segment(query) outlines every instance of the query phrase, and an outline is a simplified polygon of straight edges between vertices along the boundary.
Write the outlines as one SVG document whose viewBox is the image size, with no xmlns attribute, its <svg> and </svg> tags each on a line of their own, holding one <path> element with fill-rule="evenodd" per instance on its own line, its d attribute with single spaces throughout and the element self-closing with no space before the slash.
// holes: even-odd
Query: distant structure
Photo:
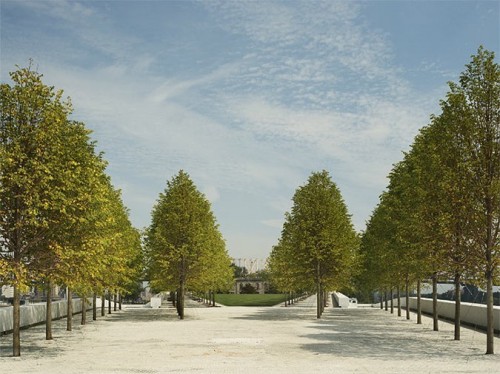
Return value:
<svg viewBox="0 0 500 374">
<path fill-rule="evenodd" d="M 269 288 L 268 282 L 255 276 L 257 272 L 265 269 L 267 264 L 267 259 L 255 258 L 233 258 L 232 261 L 235 266 L 246 269 L 247 275 L 243 277 L 235 279 L 235 284 L 231 293 L 241 294 L 242 293 L 255 293 L 264 294 Z"/>
<path fill-rule="evenodd" d="M 253 274 L 261 270 L 265 269 L 267 263 L 267 259 L 257 258 L 233 258 L 233 264 L 234 264 L 239 267 L 244 268 L 247 270 L 248 274 Z"/>
<path fill-rule="evenodd" d="M 268 291 L 269 287 L 268 282 L 261 279 L 253 278 L 236 278 L 233 288 L 229 293 L 242 294 L 249 293 L 260 294 L 264 294 Z"/>
</svg>

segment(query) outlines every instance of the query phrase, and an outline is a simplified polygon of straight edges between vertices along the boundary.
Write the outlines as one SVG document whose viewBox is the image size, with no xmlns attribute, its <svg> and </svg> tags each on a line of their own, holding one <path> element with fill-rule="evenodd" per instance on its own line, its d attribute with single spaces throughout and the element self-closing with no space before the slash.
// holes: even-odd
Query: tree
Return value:
<svg viewBox="0 0 500 374">
<path fill-rule="evenodd" d="M 417 264 L 418 276 L 431 272 L 435 289 L 438 276 L 453 277 L 455 282 L 455 339 L 460 339 L 460 285 L 462 280 L 485 285 L 487 292 L 487 354 L 493 354 L 493 281 L 498 278 L 500 255 L 500 66 L 494 62 L 494 54 L 480 48 L 460 78 L 459 84 L 450 83 L 450 91 L 441 103 L 442 113 L 433 117 L 430 125 L 423 128 L 402 163 L 396 166 L 391 175 L 391 182 L 387 192 L 392 212 L 385 219 L 388 225 L 395 225 L 396 230 L 388 237 L 405 244 L 406 249 L 399 254 L 407 264 Z M 363 242 L 363 251 L 369 256 L 378 252 L 369 247 L 384 240 L 383 230 L 374 231 L 369 223 Z M 437 330 L 437 314 L 434 306 L 434 330 Z M 437 304 L 436 293 L 434 289 L 434 304 Z M 373 267 L 373 261 L 364 261 Z M 381 200 L 381 206 L 388 203 Z"/>
<path fill-rule="evenodd" d="M 358 287 L 368 293 L 378 292 L 380 296 L 394 281 L 398 282 L 404 282 L 403 273 L 395 262 L 396 258 L 396 254 L 392 240 L 395 234 L 395 227 L 394 223 L 390 218 L 390 212 L 385 201 L 386 192 L 381 197 L 379 205 L 376 207 L 367 223 L 366 229 L 361 238 L 360 251 L 360 257 L 362 261 L 364 271 L 358 275 Z"/>
<path fill-rule="evenodd" d="M 500 66 L 494 63 L 494 54 L 480 47 L 476 56 L 472 56 L 472 61 L 460 78 L 459 84 L 449 82 L 450 90 L 445 100 L 441 102 L 442 114 L 434 117 L 430 126 L 422 131 L 413 148 L 424 147 L 423 151 L 417 152 L 423 175 L 427 174 L 426 179 L 433 178 L 438 181 L 433 191 L 425 194 L 425 200 L 421 206 L 431 207 L 426 210 L 434 210 L 432 215 L 421 216 L 421 222 L 428 222 L 427 231 L 427 238 L 434 237 L 433 244 L 442 248 L 443 255 L 439 260 L 442 270 L 455 281 L 455 339 L 460 340 L 460 283 L 464 277 L 470 282 L 477 284 L 483 278 L 490 295 L 487 311 L 487 353 L 493 353 L 492 286 L 499 265 L 500 177 Z"/>
<path fill-rule="evenodd" d="M 414 142 L 413 149 L 420 167 L 424 180 L 434 179 L 437 183 L 432 191 L 427 190 L 424 194 L 424 199 L 420 205 L 423 212 L 421 222 L 428 222 L 423 231 L 427 238 L 433 238 L 432 245 L 440 249 L 439 259 L 434 255 L 432 259 L 440 264 L 440 272 L 448 279 L 454 279 L 455 285 L 455 340 L 460 340 L 460 284 L 464 276 L 471 280 L 477 270 L 477 262 L 474 257 L 472 243 L 469 239 L 471 235 L 471 220 L 474 214 L 474 205 L 471 193 L 470 181 L 475 177 L 471 174 L 470 161 L 470 152 L 465 143 L 460 119 L 463 114 L 458 111 L 456 106 L 443 101 L 441 105 L 443 111 L 441 115 L 432 118 L 432 123 L 421 132 L 421 136 Z M 434 286 L 433 297 L 435 305 L 437 300 L 436 291 Z M 437 324 L 437 316 L 435 311 L 435 324 Z M 431 215 L 423 215 L 431 210 Z M 435 275 L 432 280 L 437 281 Z"/>
<path fill-rule="evenodd" d="M 500 65 L 494 61 L 495 54 L 480 47 L 460 77 L 459 85 L 450 85 L 450 92 L 448 96 L 448 103 L 463 114 L 463 118 L 455 118 L 461 125 L 463 140 L 470 153 L 468 166 L 473 176 L 471 185 L 473 193 L 473 205 L 476 209 L 472 218 L 474 235 L 470 238 L 477 247 L 477 259 L 484 276 L 487 295 L 487 354 L 494 354 L 493 295 L 493 281 L 497 277 L 500 264 Z"/>
<path fill-rule="evenodd" d="M 113 273 L 115 285 L 126 281 L 134 272 L 129 269 L 140 251 L 140 237 L 128 220 L 124 206 L 105 173 L 106 164 L 100 154 L 95 153 L 95 143 L 90 140 L 90 131 L 81 123 L 67 119 L 72 111 L 70 101 L 62 102 L 62 92 L 43 84 L 42 75 L 34 72 L 29 67 L 10 73 L 14 86 L 1 84 L 0 122 L 0 279 L 14 286 L 13 349 L 14 356 L 20 356 L 19 311 L 20 291 L 31 284 L 42 283 L 47 285 L 46 339 L 51 339 L 51 290 L 54 283 L 64 284 L 79 291 L 83 301 L 91 288 L 97 285 L 101 287 L 105 284 L 103 264 L 114 259 L 114 264 L 119 264 Z M 71 308 L 68 314 L 68 328 L 71 329 Z M 71 307 L 70 297 L 67 306 Z"/>
<path fill-rule="evenodd" d="M 248 272 L 246 268 L 238 266 L 233 263 L 232 262 L 231 267 L 233 270 L 235 279 L 236 278 L 244 278 L 248 276 Z"/>
<path fill-rule="evenodd" d="M 207 246 L 207 252 L 203 263 L 201 264 L 202 268 L 200 274 L 202 275 L 192 282 L 190 290 L 199 292 L 211 294 L 212 296 L 211 304 L 215 306 L 215 292 L 226 291 L 232 288 L 234 284 L 234 273 L 231 260 L 225 248 L 225 243 L 221 233 L 217 230 L 211 230 L 210 236 L 211 236 L 210 242 Z"/>
<path fill-rule="evenodd" d="M 300 272 L 301 268 L 300 263 L 297 262 L 291 247 L 287 240 L 287 235 L 285 230 L 282 230 L 282 236 L 277 245 L 273 246 L 272 250 L 268 259 L 268 266 L 271 280 L 278 290 L 284 293 L 289 293 L 300 290 L 312 290 L 310 279 L 304 278 Z"/>
<path fill-rule="evenodd" d="M 3 279 L 14 286 L 13 341 L 13 356 L 20 356 L 19 312 L 20 292 L 36 277 L 36 273 L 42 258 L 54 259 L 57 255 L 55 246 L 50 244 L 57 235 L 57 229 L 66 217 L 65 211 L 68 202 L 67 183 L 59 173 L 58 157 L 67 150 L 64 140 L 64 134 L 67 129 L 67 117 L 71 111 L 71 103 L 62 101 L 62 91 L 55 92 L 53 88 L 42 84 L 41 75 L 33 71 L 28 67 L 9 74 L 15 85 L 2 84 L 0 90 L 0 247 L 2 258 L 7 265 L 7 277 Z"/>
<path fill-rule="evenodd" d="M 177 304 L 179 317 L 184 320 L 184 296 L 187 288 L 201 289 L 209 285 L 213 287 L 221 281 L 226 282 L 228 274 L 232 278 L 230 266 L 231 262 L 226 252 L 224 244 L 209 203 L 206 199 L 198 190 L 187 174 L 181 170 L 172 180 L 167 182 L 167 188 L 161 193 L 152 213 L 152 221 L 147 231 L 145 240 L 149 273 L 153 289 L 177 290 L 178 298 Z"/>
<path fill-rule="evenodd" d="M 285 222 L 279 244 L 273 248 L 270 261 L 270 270 L 276 274 L 274 278 L 279 287 L 286 287 L 285 278 L 289 276 L 292 280 L 292 284 L 301 286 L 305 289 L 315 289 L 317 296 L 317 318 L 321 317 L 325 300 L 324 294 L 327 289 L 336 289 L 350 283 L 355 272 L 357 263 L 358 237 L 353 227 L 344 202 L 338 189 L 326 171 L 311 174 L 306 185 L 298 188 L 293 197 L 294 204 L 290 214 L 285 215 Z"/>
<path fill-rule="evenodd" d="M 53 154 L 56 174 L 58 178 L 54 178 L 52 188 L 60 191 L 60 196 L 64 199 L 60 203 L 60 209 L 52 213 L 52 217 L 59 217 L 56 226 L 50 230 L 51 234 L 47 241 L 45 250 L 38 253 L 33 262 L 38 276 L 47 286 L 49 296 L 53 284 L 73 284 L 89 274 L 96 273 L 96 259 L 102 254 L 98 249 L 98 245 L 88 245 L 89 240 L 94 237 L 99 225 L 96 209 L 102 209 L 102 181 L 105 177 L 105 163 L 100 155 L 96 154 L 95 145 L 90 139 L 90 131 L 86 129 L 83 123 L 68 120 L 61 133 L 60 150 L 57 154 Z M 51 298 L 47 297 L 46 339 L 51 339 Z M 68 319 L 73 316 L 68 312 Z"/>
</svg>

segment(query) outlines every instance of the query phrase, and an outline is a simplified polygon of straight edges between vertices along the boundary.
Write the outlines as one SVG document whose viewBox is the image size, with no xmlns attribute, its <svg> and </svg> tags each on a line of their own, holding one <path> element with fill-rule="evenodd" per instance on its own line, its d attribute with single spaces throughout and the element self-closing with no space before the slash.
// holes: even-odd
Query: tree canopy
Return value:
<svg viewBox="0 0 500 374">
<path fill-rule="evenodd" d="M 178 309 L 180 318 L 184 319 L 184 297 L 186 289 L 194 291 L 201 291 L 223 289 L 228 289 L 234 276 L 230 260 L 225 247 L 225 243 L 219 230 L 209 202 L 197 189 L 187 173 L 181 170 L 177 175 L 167 182 L 167 187 L 160 195 L 152 212 L 151 224 L 146 233 L 146 246 L 149 276 L 154 289 L 167 290 L 176 290 L 179 296 Z"/>
<path fill-rule="evenodd" d="M 279 242 L 273 249 L 270 256 L 269 263 L 273 281 L 282 291 L 307 290 L 315 290 L 318 295 L 318 310 L 317 317 L 320 318 L 324 300 L 322 292 L 328 289 L 332 290 L 349 286 L 357 269 L 357 253 L 359 241 L 350 219 L 347 209 L 339 190 L 326 171 L 311 173 L 306 185 L 298 188 L 293 197 L 293 206 L 291 212 L 286 214 L 285 221 Z"/>
<path fill-rule="evenodd" d="M 83 123 L 71 120 L 72 108 L 70 100 L 62 100 L 63 93 L 42 83 L 42 75 L 32 70 L 30 66 L 11 73 L 12 86 L 3 82 L 0 87 L 0 280 L 14 287 L 14 319 L 13 350 L 14 356 L 20 356 L 19 313 L 20 292 L 35 284 L 46 284 L 49 289 L 53 283 L 79 289 L 81 295 L 105 287 L 122 288 L 129 278 L 138 275 L 141 250 L 139 236 L 128 220 L 128 214 L 121 201 L 119 192 L 115 190 L 105 172 L 106 164 L 101 155 L 96 152 L 94 143 L 90 138 L 90 132 Z M 112 272 L 105 265 L 112 266 Z"/>
<path fill-rule="evenodd" d="M 455 280 L 456 312 L 455 338 L 459 340 L 460 292 L 460 282 L 464 280 L 486 288 L 487 298 L 487 353 L 493 353 L 493 281 L 499 277 L 498 271 L 500 263 L 500 66 L 494 61 L 495 55 L 481 47 L 461 75 L 458 83 L 451 82 L 449 91 L 445 99 L 441 101 L 442 114 L 431 117 L 431 123 L 421 130 L 403 161 L 395 165 L 390 175 L 390 182 L 370 220 L 363 236 L 361 248 L 365 264 L 364 284 L 374 289 L 394 286 L 391 280 L 400 278 L 397 274 L 406 273 L 407 280 L 418 281 L 431 277 L 435 283 L 438 278 Z M 385 262 L 380 267 L 380 259 L 393 259 Z"/>
</svg>

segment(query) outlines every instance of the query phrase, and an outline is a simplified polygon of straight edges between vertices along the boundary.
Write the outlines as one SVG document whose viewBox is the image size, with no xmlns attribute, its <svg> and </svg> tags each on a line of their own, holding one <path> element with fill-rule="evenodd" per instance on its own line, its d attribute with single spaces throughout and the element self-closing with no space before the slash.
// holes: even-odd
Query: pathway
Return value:
<svg viewBox="0 0 500 374">
<path fill-rule="evenodd" d="M 376 308 L 363 308 L 346 310 L 327 308 L 321 320 L 315 320 L 315 298 L 310 298 L 291 307 L 257 308 L 227 307 L 187 309 L 185 321 L 178 320 L 173 309 L 146 309 L 132 308 L 106 316 L 84 326 L 76 326 L 73 332 L 66 332 L 64 320 L 55 322 L 54 341 L 44 341 L 44 325 L 22 331 L 22 358 L 11 358 L 11 335 L 0 336 L 0 368 L 3 373 L 97 373 L 101 374 L 114 373 L 324 373 L 498 373 L 500 368 L 500 354 L 485 356 L 485 335 L 481 332 L 463 328 L 463 341 L 453 342 L 453 325 L 441 322 L 441 332 L 432 332 L 432 321 L 425 316 L 421 326 Z M 500 338 L 495 338 L 495 349 L 500 353 Z"/>
</svg>

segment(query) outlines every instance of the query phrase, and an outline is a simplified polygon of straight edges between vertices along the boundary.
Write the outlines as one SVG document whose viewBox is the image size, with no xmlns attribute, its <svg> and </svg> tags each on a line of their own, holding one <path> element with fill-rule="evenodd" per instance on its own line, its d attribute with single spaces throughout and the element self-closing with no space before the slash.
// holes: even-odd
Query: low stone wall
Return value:
<svg viewBox="0 0 500 374">
<path fill-rule="evenodd" d="M 461 321 L 465 323 L 483 328 L 486 328 L 486 305 L 483 304 L 467 303 L 462 302 L 461 305 Z M 437 311 L 439 316 L 448 319 L 454 319 L 455 313 L 455 304 L 453 301 L 443 300 L 438 300 Z M 423 313 L 432 314 L 432 299 L 426 298 L 421 298 L 421 308 Z M 494 328 L 496 331 L 500 331 L 500 306 L 494 306 Z M 409 299 L 410 309 L 415 310 L 417 309 L 417 297 L 410 297 Z M 400 299 L 402 306 L 406 306 L 406 301 L 404 297 Z M 395 300 L 396 306 L 397 304 L 397 300 Z"/>
<path fill-rule="evenodd" d="M 44 322 L 46 317 L 46 303 L 38 303 L 36 304 L 24 305 L 20 306 L 20 320 L 21 327 L 26 327 Z M 8 307 L 0 307 L 0 333 L 9 332 L 13 330 L 13 306 Z M 58 319 L 67 316 L 67 300 L 61 300 L 52 302 L 52 319 Z M 73 314 L 81 313 L 82 309 L 81 299 L 73 299 Z M 92 303 L 92 298 L 87 299 L 87 310 L 91 310 L 93 306 Z M 98 298 L 97 304 L 99 307 L 100 301 Z"/>
<path fill-rule="evenodd" d="M 332 292 L 332 303 L 334 307 L 347 308 L 357 308 L 357 300 L 353 298 L 349 298 L 349 297 L 339 292 Z"/>
<path fill-rule="evenodd" d="M 334 306 L 342 308 L 349 308 L 349 298 L 345 295 L 339 292 L 333 292 L 332 295 L 332 301 Z"/>
</svg>

